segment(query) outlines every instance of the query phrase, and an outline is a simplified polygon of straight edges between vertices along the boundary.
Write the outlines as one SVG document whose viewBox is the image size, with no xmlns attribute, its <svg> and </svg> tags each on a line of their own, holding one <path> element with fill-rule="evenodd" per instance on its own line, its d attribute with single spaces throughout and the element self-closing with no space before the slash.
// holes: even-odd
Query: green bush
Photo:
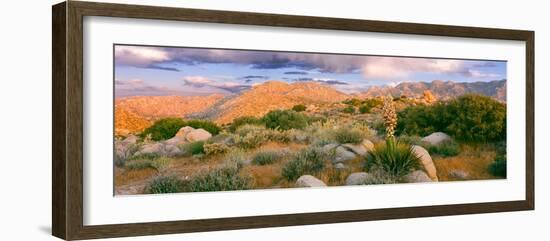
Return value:
<svg viewBox="0 0 550 241">
<path fill-rule="evenodd" d="M 315 174 L 323 170 L 325 166 L 325 162 L 328 158 L 328 154 L 324 152 L 321 148 L 315 147 L 311 147 L 303 150 L 292 160 L 285 164 L 282 170 L 282 175 L 286 180 L 293 181 L 297 179 L 301 176 L 307 174 Z"/>
<path fill-rule="evenodd" d="M 157 121 L 151 126 L 145 129 L 140 135 L 143 138 L 150 136 L 152 140 L 159 141 L 168 139 L 173 137 L 179 130 L 181 128 L 187 124 L 183 119 L 177 118 L 164 118 L 166 119 L 161 119 Z"/>
<path fill-rule="evenodd" d="M 263 124 L 261 120 L 261 119 L 255 117 L 249 116 L 244 116 L 242 117 L 241 117 L 234 119 L 232 123 L 230 124 L 229 129 L 231 132 L 235 132 L 239 127 L 247 124 L 252 125 L 261 125 Z"/>
<path fill-rule="evenodd" d="M 437 155 L 445 157 L 454 156 L 458 155 L 460 152 L 460 146 L 456 141 L 452 140 L 447 140 L 435 145 L 428 145 L 428 149 L 429 153 L 433 155 Z"/>
<path fill-rule="evenodd" d="M 359 111 L 361 114 L 370 113 L 372 108 L 366 105 L 362 105 L 359 107 Z"/>
<path fill-rule="evenodd" d="M 398 114 L 398 119 L 397 132 L 412 135 L 419 135 L 424 136 L 439 131 L 446 132 L 457 139 L 462 141 L 483 142 L 504 140 L 506 137 L 506 105 L 486 96 L 471 94 L 467 94 L 447 102 L 441 102 L 431 105 L 421 105 L 408 107 Z"/>
<path fill-rule="evenodd" d="M 375 147 L 374 151 L 368 152 L 366 159 L 366 169 L 369 170 L 373 168 L 379 168 L 382 170 L 395 177 L 401 177 L 420 167 L 420 161 L 414 152 L 411 145 L 404 144 L 388 139 L 384 145 L 380 145 Z"/>
<path fill-rule="evenodd" d="M 362 142 L 363 138 L 363 136 L 362 132 L 357 129 L 349 128 L 344 128 L 343 127 L 336 129 L 334 132 L 334 139 L 338 142 L 342 144 L 346 143 L 350 143 L 357 144 Z"/>
<path fill-rule="evenodd" d="M 159 176 L 155 178 L 146 186 L 146 193 L 156 194 L 167 193 L 175 193 L 182 192 L 183 190 L 183 182 L 177 178 L 173 176 Z"/>
<path fill-rule="evenodd" d="M 371 109 L 379 106 L 383 104 L 383 100 L 379 98 L 368 98 L 363 101 L 363 105 L 364 105 L 370 108 Z"/>
<path fill-rule="evenodd" d="M 507 171 L 506 156 L 504 155 L 498 155 L 495 159 L 489 166 L 489 172 L 493 175 L 499 177 L 504 177 L 504 179 L 507 175 Z"/>
<path fill-rule="evenodd" d="M 184 126 L 188 126 L 192 127 L 196 129 L 201 128 L 207 131 L 213 135 L 217 135 L 221 130 L 216 124 L 210 121 L 206 120 L 190 120 L 186 121 L 180 118 L 165 118 L 157 121 L 151 126 L 145 129 L 140 135 L 143 138 L 150 136 L 152 140 L 159 141 L 169 139 L 175 136 L 178 131 Z"/>
<path fill-rule="evenodd" d="M 304 114 L 291 110 L 274 110 L 266 114 L 262 119 L 266 126 L 271 129 L 287 130 L 292 129 L 302 129 L 306 127 L 308 123 L 308 118 Z"/>
<path fill-rule="evenodd" d="M 273 163 L 277 161 L 282 157 L 281 153 L 280 153 L 276 151 L 263 151 L 255 154 L 251 162 L 257 165 L 268 165 Z"/>
<path fill-rule="evenodd" d="M 292 110 L 293 110 L 297 112 L 301 112 L 306 110 L 306 106 L 302 104 L 299 104 L 294 106 L 293 105 Z"/>
<path fill-rule="evenodd" d="M 350 114 L 354 114 L 356 112 L 356 108 L 354 106 L 350 105 L 346 106 L 346 107 L 342 109 L 342 112 Z"/>
<path fill-rule="evenodd" d="M 221 130 L 221 129 L 218 125 L 211 121 L 207 120 L 187 120 L 189 121 L 185 121 L 185 126 L 189 126 L 194 128 L 197 129 L 201 128 L 207 131 L 213 135 L 218 135 Z"/>
<path fill-rule="evenodd" d="M 350 99 L 343 101 L 343 103 L 348 105 L 357 106 L 361 105 L 363 102 L 360 100 L 356 98 L 351 98 L 353 99 Z"/>
<path fill-rule="evenodd" d="M 197 142 L 193 142 L 185 144 L 180 148 L 186 153 L 189 153 L 193 155 L 202 154 L 206 153 L 204 148 L 205 142 L 203 141 L 195 141 Z"/>
<path fill-rule="evenodd" d="M 203 145 L 204 151 L 204 153 L 207 155 L 212 155 L 221 154 L 225 153 L 229 151 L 229 147 L 225 144 L 221 143 L 206 143 Z"/>
<path fill-rule="evenodd" d="M 412 145 L 416 145 L 425 146 L 426 143 L 423 142 L 421 137 L 415 135 L 411 136 L 407 135 L 402 135 L 398 137 L 398 140 L 400 143 Z"/>
<path fill-rule="evenodd" d="M 220 191 L 243 190 L 252 188 L 253 179 L 247 175 L 239 175 L 240 165 L 234 164 L 227 164 L 216 168 L 215 169 L 199 173 L 191 177 L 185 184 L 183 189 L 187 192 L 197 192 Z"/>
</svg>

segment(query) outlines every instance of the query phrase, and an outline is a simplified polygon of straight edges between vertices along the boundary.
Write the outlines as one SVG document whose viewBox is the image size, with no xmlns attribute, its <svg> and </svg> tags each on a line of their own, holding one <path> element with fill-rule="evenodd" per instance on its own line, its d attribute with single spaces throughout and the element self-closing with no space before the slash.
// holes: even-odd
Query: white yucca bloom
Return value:
<svg viewBox="0 0 550 241">
<path fill-rule="evenodd" d="M 397 124 L 397 115 L 395 109 L 394 102 L 393 104 L 393 99 L 391 96 L 387 96 L 384 100 L 383 109 L 383 115 L 386 131 L 386 138 L 392 138 L 393 140 L 394 136 L 395 128 Z"/>
</svg>

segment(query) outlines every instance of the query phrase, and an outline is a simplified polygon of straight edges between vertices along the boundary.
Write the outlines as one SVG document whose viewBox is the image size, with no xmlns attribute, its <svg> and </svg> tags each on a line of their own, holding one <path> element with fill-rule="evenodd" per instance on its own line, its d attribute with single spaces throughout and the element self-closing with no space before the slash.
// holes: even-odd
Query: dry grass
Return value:
<svg viewBox="0 0 550 241">
<path fill-rule="evenodd" d="M 145 180 L 157 174 L 156 170 L 152 168 L 148 168 L 132 170 L 124 170 L 120 168 L 116 168 L 115 171 L 115 187 L 117 187 L 129 184 L 136 182 L 141 182 L 139 181 Z"/>
<path fill-rule="evenodd" d="M 488 167 L 490 163 L 492 163 L 496 155 L 496 151 L 495 148 L 489 145 L 479 145 L 475 146 L 461 145 L 461 151 L 459 155 L 453 157 L 441 158 L 435 158 L 434 163 L 436 167 L 440 181 L 454 181 L 458 179 L 452 177 L 448 174 L 453 170 L 459 170 L 464 171 L 469 174 L 467 180 L 473 180 L 494 179 L 499 178 L 492 175 L 488 172 Z"/>
</svg>

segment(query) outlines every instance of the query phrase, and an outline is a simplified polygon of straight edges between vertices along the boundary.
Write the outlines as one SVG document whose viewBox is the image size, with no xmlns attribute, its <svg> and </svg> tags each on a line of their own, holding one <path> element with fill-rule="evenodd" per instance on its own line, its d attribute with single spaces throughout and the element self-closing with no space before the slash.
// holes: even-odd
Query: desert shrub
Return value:
<svg viewBox="0 0 550 241">
<path fill-rule="evenodd" d="M 364 179 L 363 185 L 368 185 L 387 184 L 393 184 L 398 182 L 397 178 L 380 168 L 376 167 L 369 169 L 369 175 L 366 176 L 368 177 Z"/>
<path fill-rule="evenodd" d="M 293 181 L 297 179 L 301 176 L 307 174 L 314 174 L 319 172 L 325 168 L 325 162 L 328 158 L 328 154 L 324 152 L 321 148 L 315 147 L 311 147 L 303 150 L 297 154 L 295 158 L 290 161 L 283 167 L 282 172 L 282 176 L 289 181 Z"/>
<path fill-rule="evenodd" d="M 370 107 L 366 105 L 362 105 L 359 107 L 359 111 L 361 114 L 370 113 L 371 111 L 371 107 Z"/>
<path fill-rule="evenodd" d="M 226 162 L 231 164 L 242 165 L 246 163 L 247 162 L 246 155 L 245 151 L 237 148 L 238 149 L 231 149 L 226 156 Z"/>
<path fill-rule="evenodd" d="M 152 140 L 157 141 L 169 139 L 175 136 L 178 131 L 184 126 L 188 126 L 192 127 L 196 129 L 201 128 L 207 131 L 213 135 L 217 135 L 221 130 L 216 124 L 210 121 L 206 120 L 190 120 L 186 121 L 180 118 L 165 118 L 157 121 L 151 126 L 145 129 L 140 135 L 143 139 L 144 138 L 149 136 Z"/>
<path fill-rule="evenodd" d="M 183 182 L 176 177 L 174 176 L 158 176 L 148 183 L 145 189 L 147 193 L 155 194 L 168 193 L 173 193 L 182 192 L 183 190 Z"/>
<path fill-rule="evenodd" d="M 307 116 L 301 113 L 291 110 L 274 110 L 266 114 L 262 119 L 266 126 L 271 129 L 287 130 L 292 129 L 303 129 L 307 126 L 308 122 Z"/>
<path fill-rule="evenodd" d="M 353 114 L 356 112 L 356 108 L 354 106 L 350 105 L 347 106 L 342 109 L 343 114 L 344 113 Z"/>
<path fill-rule="evenodd" d="M 444 157 L 455 156 L 459 154 L 460 152 L 460 146 L 456 141 L 452 140 L 447 140 L 435 145 L 428 145 L 427 148 L 430 154 L 435 155 L 439 155 Z"/>
<path fill-rule="evenodd" d="M 255 148 L 263 144 L 269 140 L 268 136 L 267 136 L 265 131 L 261 131 L 257 132 L 251 132 L 243 136 L 239 135 L 235 137 L 235 142 L 238 147 L 248 149 Z"/>
<path fill-rule="evenodd" d="M 261 125 L 263 124 L 261 120 L 261 119 L 255 117 L 249 116 L 244 116 L 242 117 L 241 117 L 234 119 L 232 123 L 230 124 L 229 129 L 232 132 L 234 132 L 240 127 L 247 124 L 252 125 Z"/>
<path fill-rule="evenodd" d="M 368 126 L 366 122 L 354 122 L 352 123 L 342 122 L 338 120 L 330 119 L 325 122 L 319 123 L 314 123 L 305 129 L 305 133 L 307 133 L 309 139 L 312 140 L 314 145 L 326 144 L 331 143 L 337 142 L 342 143 L 357 143 L 361 142 L 364 138 L 371 137 L 375 135 L 375 131 Z"/>
<path fill-rule="evenodd" d="M 185 126 L 189 126 L 194 128 L 197 129 L 201 128 L 207 131 L 213 135 L 217 135 L 221 130 L 221 129 L 218 125 L 211 121 L 207 120 L 187 120 L 189 121 L 185 121 Z"/>
<path fill-rule="evenodd" d="M 187 181 L 186 181 L 183 189 L 187 192 L 197 192 L 220 191 L 240 190 L 244 190 L 252 188 L 253 179 L 249 176 L 239 174 L 240 169 L 240 165 L 234 164 L 226 164 L 212 170 L 204 171 L 194 175 Z"/>
<path fill-rule="evenodd" d="M 380 98 L 368 98 L 363 101 L 363 105 L 365 105 L 371 108 L 371 109 L 379 106 L 383 104 L 383 100 Z"/>
<path fill-rule="evenodd" d="M 300 130 L 293 129 L 289 130 L 281 132 L 282 135 L 284 135 L 284 137 L 279 137 L 282 141 L 280 142 L 283 142 L 288 139 L 290 141 L 300 143 L 308 143 L 311 139 L 310 135 L 306 131 Z"/>
<path fill-rule="evenodd" d="M 265 131 L 266 129 L 264 126 L 248 124 L 245 124 L 236 129 L 235 134 L 237 134 L 239 136 L 245 136 L 251 133 L 256 133 Z"/>
<path fill-rule="evenodd" d="M 391 139 L 387 139 L 384 145 L 376 145 L 375 149 L 367 154 L 365 167 L 368 171 L 373 168 L 378 168 L 397 178 L 405 175 L 409 173 L 420 166 L 420 161 L 414 152 L 411 145 L 400 143 Z"/>
<path fill-rule="evenodd" d="M 356 144 L 360 143 L 363 139 L 363 134 L 359 130 L 352 128 L 339 128 L 334 131 L 334 137 L 335 141 L 336 141 L 343 144 L 344 143 L 351 143 Z"/>
<path fill-rule="evenodd" d="M 421 140 L 422 138 L 418 136 L 414 135 L 407 135 L 403 134 L 397 138 L 400 143 L 412 145 L 416 145 L 425 146 L 425 143 Z"/>
<path fill-rule="evenodd" d="M 221 154 L 226 153 L 229 149 L 229 148 L 226 144 L 220 143 L 206 143 L 203 145 L 204 151 L 204 152 L 206 155 L 210 155 Z"/>
<path fill-rule="evenodd" d="M 507 175 L 507 171 L 506 156 L 504 155 L 498 155 L 495 159 L 489 166 L 489 172 L 493 175 L 499 177 L 506 177 Z"/>
<path fill-rule="evenodd" d="M 141 154 L 132 156 L 127 159 L 128 161 L 135 160 L 152 160 L 160 157 L 160 154 L 156 153 L 143 153 Z"/>
<path fill-rule="evenodd" d="M 306 106 L 302 104 L 299 104 L 294 106 L 293 105 L 292 110 L 293 110 L 297 112 L 301 112 L 306 110 Z"/>
<path fill-rule="evenodd" d="M 447 102 L 441 102 L 431 105 L 425 105 L 411 106 L 399 113 L 397 130 L 401 133 L 424 136 L 439 131 L 446 132 L 457 139 L 462 141 L 483 142 L 504 140 L 506 137 L 506 105 L 486 96 L 471 94 L 467 94 Z"/>
<path fill-rule="evenodd" d="M 345 104 L 354 106 L 358 106 L 362 104 L 362 101 L 356 98 L 351 98 L 353 99 L 349 99 L 342 102 Z"/>
<path fill-rule="evenodd" d="M 194 155 L 199 154 L 204 154 L 205 152 L 204 148 L 205 142 L 203 141 L 198 141 L 194 142 L 188 143 L 182 145 L 180 148 L 183 152 Z"/>
<path fill-rule="evenodd" d="M 273 163 L 279 160 L 282 156 L 278 151 L 262 151 L 255 154 L 251 162 L 257 165 L 268 165 Z"/>
<path fill-rule="evenodd" d="M 123 167 L 125 164 L 126 160 L 130 159 L 141 147 L 143 143 L 138 142 L 133 144 L 128 145 L 125 149 L 124 148 L 122 153 L 118 152 L 120 151 L 115 151 L 114 156 L 114 164 L 119 167 Z"/>
<path fill-rule="evenodd" d="M 157 157 L 159 158 L 149 159 L 137 159 L 132 161 L 128 161 L 124 167 L 130 170 L 137 170 L 141 169 L 150 168 L 157 170 L 160 170 L 166 166 L 170 164 L 171 161 L 172 160 L 166 157 Z"/>
<path fill-rule="evenodd" d="M 157 121 L 151 126 L 145 129 L 140 135 L 143 138 L 150 136 L 151 139 L 157 141 L 168 139 L 173 137 L 178 132 L 180 128 L 186 125 L 186 123 L 183 119 L 177 118 L 164 118 L 166 119 L 161 119 Z"/>
</svg>

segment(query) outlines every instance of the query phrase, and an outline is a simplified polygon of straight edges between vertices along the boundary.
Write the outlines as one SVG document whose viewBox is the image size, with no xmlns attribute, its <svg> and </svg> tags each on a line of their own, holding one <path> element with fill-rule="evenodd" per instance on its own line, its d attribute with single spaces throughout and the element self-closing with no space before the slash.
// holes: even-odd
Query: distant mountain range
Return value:
<svg viewBox="0 0 550 241">
<path fill-rule="evenodd" d="M 370 88 L 365 92 L 356 95 L 359 97 L 372 97 L 391 94 L 393 96 L 422 97 L 424 90 L 429 90 L 435 95 L 437 99 L 442 100 L 451 98 L 469 93 L 476 93 L 492 97 L 500 101 L 505 102 L 506 100 L 506 80 L 499 80 L 487 82 L 459 82 L 435 80 L 431 82 L 404 82 L 394 86 L 382 86 L 384 87 L 375 86 Z"/>
<path fill-rule="evenodd" d="M 438 99 L 448 99 L 468 93 L 477 93 L 492 97 L 500 101 L 506 102 L 506 80 L 466 83 L 436 80 L 432 82 L 404 82 L 395 86 L 371 87 L 367 91 L 350 95 L 343 93 L 327 85 L 315 82 L 288 83 L 279 81 L 267 81 L 238 94 L 228 95 L 215 94 L 208 96 L 141 96 L 120 98 L 115 101 L 115 132 L 122 134 L 129 132 L 139 132 L 156 119 L 167 117 L 197 118 L 214 120 L 218 124 L 230 123 L 236 118 L 244 116 L 261 116 L 272 110 L 279 109 L 287 109 L 299 104 L 314 104 L 339 102 L 351 98 L 364 98 L 385 95 L 415 97 L 422 97 L 425 90 L 429 90 Z"/>
</svg>

